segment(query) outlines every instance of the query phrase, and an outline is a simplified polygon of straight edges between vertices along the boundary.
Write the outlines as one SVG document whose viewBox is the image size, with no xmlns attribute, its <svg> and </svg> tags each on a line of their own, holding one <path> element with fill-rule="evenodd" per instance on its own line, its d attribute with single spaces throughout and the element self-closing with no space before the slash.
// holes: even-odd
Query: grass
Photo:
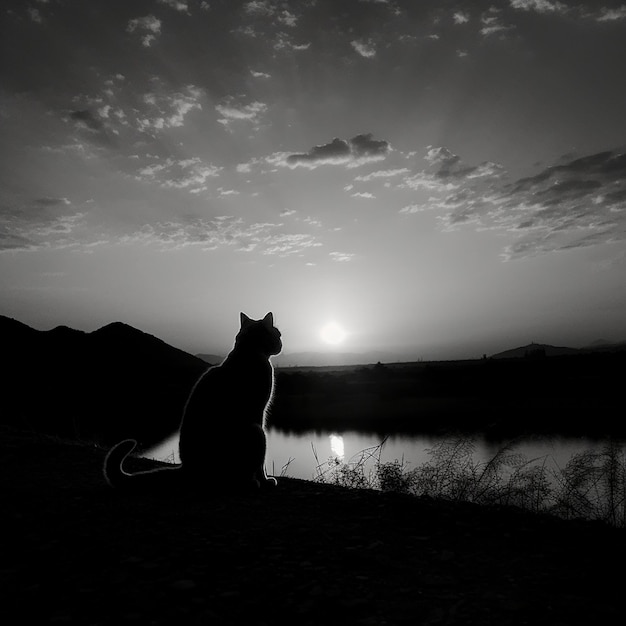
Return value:
<svg viewBox="0 0 626 626">
<path fill-rule="evenodd" d="M 475 444 L 472 438 L 458 437 L 440 442 L 428 450 L 429 460 L 413 469 L 402 459 L 384 463 L 381 458 L 386 438 L 379 445 L 364 449 L 346 461 L 335 457 L 321 463 L 313 446 L 313 451 L 317 464 L 313 480 L 354 488 L 371 488 L 429 497 L 473 502 L 488 505 L 512 505 L 536 512 L 548 512 L 568 519 L 579 518 L 599 520 L 617 527 L 626 528 L 626 450 L 619 443 L 611 441 L 598 451 L 586 451 L 574 455 L 563 468 L 549 461 L 548 455 L 529 459 L 515 450 L 516 440 L 503 446 L 488 460 L 479 461 L 474 458 Z"/>
</svg>

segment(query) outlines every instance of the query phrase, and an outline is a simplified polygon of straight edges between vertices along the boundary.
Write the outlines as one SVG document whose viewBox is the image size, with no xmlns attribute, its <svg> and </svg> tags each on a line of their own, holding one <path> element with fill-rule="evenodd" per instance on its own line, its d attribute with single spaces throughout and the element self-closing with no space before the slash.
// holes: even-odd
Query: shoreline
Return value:
<svg viewBox="0 0 626 626">
<path fill-rule="evenodd" d="M 287 624 L 315 625 L 333 620 L 355 624 L 580 624 L 617 622 L 623 611 L 623 573 L 618 565 L 626 558 L 625 532 L 597 522 L 567 521 L 510 507 L 492 507 L 367 490 L 357 490 L 294 479 L 281 479 L 276 490 L 261 494 L 195 497 L 189 494 L 127 495 L 106 486 L 100 471 L 105 449 L 3 428 L 0 441 L 0 473 L 9 531 L 3 534 L 2 587 L 6 595 L 6 610 L 43 623 L 100 624 L 138 623 Z M 148 461 L 133 460 L 139 466 L 154 466 Z"/>
</svg>

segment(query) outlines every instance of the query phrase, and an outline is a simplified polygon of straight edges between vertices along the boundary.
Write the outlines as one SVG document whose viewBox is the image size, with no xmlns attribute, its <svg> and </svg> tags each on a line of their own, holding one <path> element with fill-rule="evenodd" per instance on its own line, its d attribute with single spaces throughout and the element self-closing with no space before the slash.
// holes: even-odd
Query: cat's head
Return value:
<svg viewBox="0 0 626 626">
<path fill-rule="evenodd" d="M 262 320 L 251 320 L 243 311 L 240 315 L 241 328 L 236 338 L 236 345 L 260 352 L 269 357 L 280 353 L 282 349 L 281 333 L 278 329 L 274 327 L 273 315 L 270 311 Z"/>
</svg>

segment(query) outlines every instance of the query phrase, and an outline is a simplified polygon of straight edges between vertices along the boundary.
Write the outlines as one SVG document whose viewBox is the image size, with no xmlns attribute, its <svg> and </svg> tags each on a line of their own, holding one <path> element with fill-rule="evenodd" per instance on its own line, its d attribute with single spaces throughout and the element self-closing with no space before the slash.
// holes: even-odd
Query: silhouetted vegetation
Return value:
<svg viewBox="0 0 626 626">
<path fill-rule="evenodd" d="M 617 442 L 609 442 L 599 451 L 587 451 L 574 455 L 563 469 L 548 462 L 548 457 L 529 459 L 515 450 L 514 442 L 504 445 L 487 461 L 479 461 L 474 458 L 475 445 L 471 438 L 459 437 L 438 443 L 429 450 L 430 460 L 412 469 L 402 460 L 381 462 L 381 453 L 385 443 L 363 450 L 346 462 L 336 457 L 320 463 L 315 450 L 317 465 L 315 481 L 353 488 L 371 488 L 456 501 L 465 501 L 494 506 L 515 506 L 536 512 L 546 512 L 566 518 L 581 518 L 599 520 L 620 527 L 626 527 L 626 451 Z"/>
<path fill-rule="evenodd" d="M 626 352 L 587 353 L 568 356 L 548 357 L 541 351 L 526 358 L 377 365 L 330 370 L 323 368 L 293 371 L 287 369 L 278 371 L 276 395 L 270 417 L 270 425 L 289 431 L 336 429 L 351 429 L 386 434 L 393 432 L 415 432 L 441 434 L 458 431 L 468 433 L 481 432 L 494 439 L 527 434 L 558 434 L 600 436 L 626 436 L 626 423 L 621 414 L 622 400 L 621 381 L 626 370 Z"/>
</svg>

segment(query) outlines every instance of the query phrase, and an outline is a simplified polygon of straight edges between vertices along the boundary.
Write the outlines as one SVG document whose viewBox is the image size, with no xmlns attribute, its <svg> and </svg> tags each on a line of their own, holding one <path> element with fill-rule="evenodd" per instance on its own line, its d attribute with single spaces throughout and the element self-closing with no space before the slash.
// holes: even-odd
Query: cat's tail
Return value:
<svg viewBox="0 0 626 626">
<path fill-rule="evenodd" d="M 113 487 L 126 489 L 142 488 L 165 488 L 178 483 L 180 465 L 133 473 L 126 472 L 123 468 L 123 463 L 126 458 L 136 447 L 138 441 L 127 439 L 120 442 L 110 449 L 105 459 L 103 470 L 106 481 Z"/>
</svg>

